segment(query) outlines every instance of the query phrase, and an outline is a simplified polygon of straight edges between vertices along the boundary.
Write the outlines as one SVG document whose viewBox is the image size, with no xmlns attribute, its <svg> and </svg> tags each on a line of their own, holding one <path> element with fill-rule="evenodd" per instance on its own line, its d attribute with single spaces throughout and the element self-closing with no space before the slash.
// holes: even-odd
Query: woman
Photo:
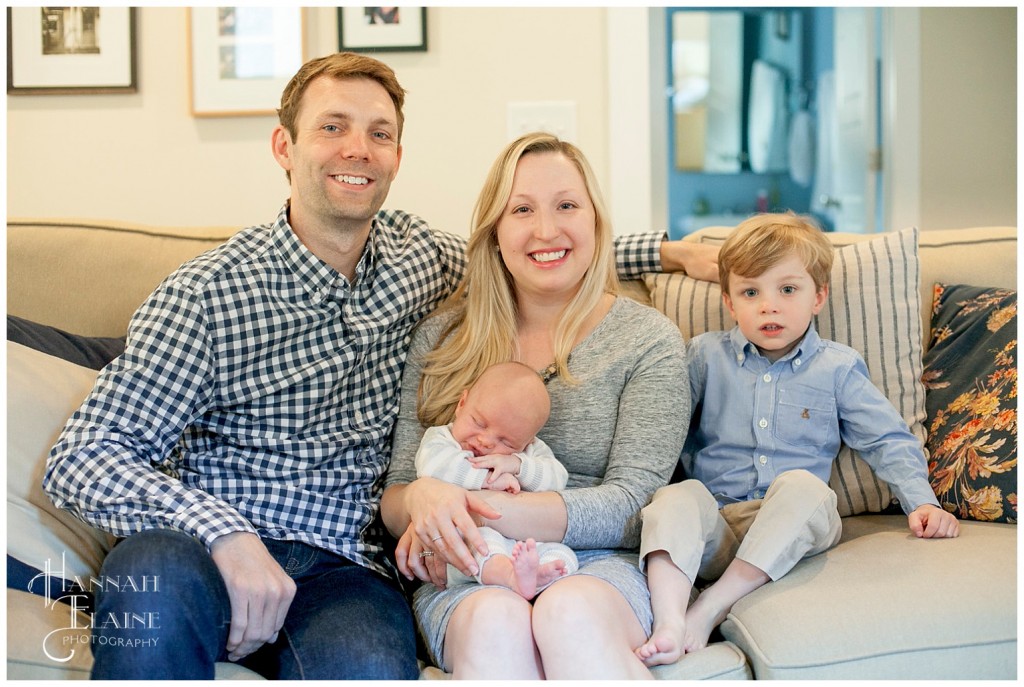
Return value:
<svg viewBox="0 0 1024 687">
<path fill-rule="evenodd" d="M 637 565 L 639 513 L 657 488 L 667 483 L 681 449 L 689 418 L 688 382 L 681 334 L 668 320 L 650 308 L 617 295 L 610 226 L 590 167 L 576 147 L 545 134 L 529 134 L 510 144 L 493 165 L 475 208 L 466 280 L 445 306 L 420 326 L 414 337 L 404 373 L 402 403 L 382 507 L 385 524 L 399 540 L 397 559 L 402 573 L 435 583 L 419 587 L 414 598 L 414 611 L 434 662 L 459 678 L 563 679 L 651 677 L 632 651 L 646 640 L 652 626 L 647 584 Z M 429 478 L 415 479 L 414 455 L 425 426 L 449 423 L 461 392 L 487 365 L 516 359 L 539 371 L 547 381 L 553 410 L 540 435 L 570 473 L 566 491 L 511 494 L 491 491 L 472 492 Z M 512 538 L 560 541 L 577 551 L 580 570 L 553 583 L 530 603 L 509 589 L 476 585 L 443 586 L 446 561 L 472 575 L 474 562 L 466 544 L 487 552 L 475 528 L 483 523 Z"/>
</svg>

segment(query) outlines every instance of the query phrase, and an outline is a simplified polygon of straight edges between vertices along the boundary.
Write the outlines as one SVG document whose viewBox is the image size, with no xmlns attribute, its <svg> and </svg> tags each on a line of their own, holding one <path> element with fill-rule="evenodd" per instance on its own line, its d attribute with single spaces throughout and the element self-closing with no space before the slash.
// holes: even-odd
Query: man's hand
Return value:
<svg viewBox="0 0 1024 687">
<path fill-rule="evenodd" d="M 719 246 L 700 243 L 693 241 L 663 241 L 661 245 L 660 254 L 663 272 L 681 272 L 695 279 L 713 282 L 719 282 L 718 261 Z"/>
<path fill-rule="evenodd" d="M 959 535 L 959 522 L 954 515 L 933 505 L 927 504 L 919 507 L 908 515 L 908 521 L 909 527 L 913 534 L 920 538 L 953 538 Z"/>
<path fill-rule="evenodd" d="M 257 535 L 247 532 L 237 532 L 216 538 L 211 547 L 211 555 L 226 584 L 231 604 L 231 624 L 226 647 L 231 661 L 236 661 L 252 653 L 265 643 L 276 641 L 296 591 L 296 585 L 269 553 Z"/>
</svg>

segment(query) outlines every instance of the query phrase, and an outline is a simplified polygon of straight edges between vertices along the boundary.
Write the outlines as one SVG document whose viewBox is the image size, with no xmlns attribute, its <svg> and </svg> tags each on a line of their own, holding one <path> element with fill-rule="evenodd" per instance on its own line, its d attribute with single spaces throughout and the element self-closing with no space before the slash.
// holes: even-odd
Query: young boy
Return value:
<svg viewBox="0 0 1024 687">
<path fill-rule="evenodd" d="M 549 418 L 550 400 L 541 376 L 522 363 L 510 362 L 489 366 L 462 395 L 455 411 L 455 421 L 449 425 L 428 428 L 421 441 L 415 460 L 418 476 L 430 476 L 470 489 L 504 490 L 510 492 L 559 490 L 565 487 L 569 474 L 549 448 L 536 434 Z M 578 561 L 571 549 L 559 543 L 516 542 L 487 527 L 481 527 L 480 531 L 490 551 L 487 556 L 476 555 L 479 572 L 475 580 L 482 583 L 505 586 L 529 600 L 557 579 L 578 569 Z M 449 584 L 470 581 L 450 564 L 447 569 Z"/>
<path fill-rule="evenodd" d="M 827 484 L 841 440 L 858 451 L 879 477 L 891 485 L 908 517 L 910 530 L 918 537 L 956 537 L 960 531 L 956 517 L 940 508 L 928 482 L 922 446 L 887 399 L 871 384 L 865 362 L 852 348 L 818 337 L 812 322 L 827 300 L 833 247 L 810 218 L 787 214 L 760 214 L 745 221 L 728 237 L 718 257 L 723 300 L 738 325 L 729 332 L 710 332 L 693 338 L 687 347 L 695 422 L 681 458 L 688 480 L 662 488 L 643 511 L 641 566 L 646 566 L 654 614 L 653 634 L 635 653 L 649 666 L 671 663 L 707 645 L 710 635 L 738 600 L 768 582 L 784 576 L 800 559 L 828 550 L 840 540 L 841 528 L 836 496 Z M 696 577 L 714 582 L 687 608 Z"/>
</svg>

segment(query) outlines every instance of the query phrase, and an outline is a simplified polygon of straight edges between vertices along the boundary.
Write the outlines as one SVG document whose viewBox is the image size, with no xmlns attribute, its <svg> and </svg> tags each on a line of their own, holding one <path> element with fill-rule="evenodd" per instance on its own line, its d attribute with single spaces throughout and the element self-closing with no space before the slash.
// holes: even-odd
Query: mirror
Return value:
<svg viewBox="0 0 1024 687">
<path fill-rule="evenodd" d="M 671 111 L 675 132 L 675 168 L 685 172 L 736 173 L 744 171 L 771 173 L 785 171 L 787 112 L 804 104 L 790 99 L 799 99 L 803 76 L 803 57 L 799 13 L 783 9 L 719 10 L 678 9 L 671 16 Z"/>
<path fill-rule="evenodd" d="M 693 11 L 672 14 L 672 112 L 676 132 L 675 167 L 681 171 L 740 172 L 745 158 L 742 143 L 742 70 L 743 24 L 740 12 L 721 12 Z"/>
</svg>

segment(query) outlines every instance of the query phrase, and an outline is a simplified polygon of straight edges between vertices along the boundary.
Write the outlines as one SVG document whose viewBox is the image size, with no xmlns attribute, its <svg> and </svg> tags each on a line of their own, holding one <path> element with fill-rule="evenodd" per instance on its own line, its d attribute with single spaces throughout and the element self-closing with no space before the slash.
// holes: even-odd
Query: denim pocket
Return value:
<svg viewBox="0 0 1024 687">
<path fill-rule="evenodd" d="M 314 547 L 297 541 L 270 540 L 263 540 L 270 553 L 289 576 L 294 577 L 300 576 L 308 571 L 318 562 L 320 551 Z"/>
</svg>

